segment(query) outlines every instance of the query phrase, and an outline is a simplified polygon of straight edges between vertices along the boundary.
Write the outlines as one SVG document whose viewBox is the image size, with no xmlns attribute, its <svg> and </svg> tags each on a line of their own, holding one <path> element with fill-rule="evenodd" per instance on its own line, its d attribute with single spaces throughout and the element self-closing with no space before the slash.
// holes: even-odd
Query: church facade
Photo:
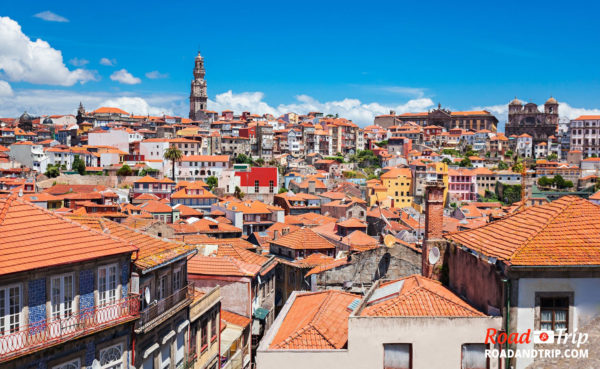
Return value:
<svg viewBox="0 0 600 369">
<path fill-rule="evenodd" d="M 189 118 L 194 121 L 203 120 L 204 112 L 207 108 L 207 87 L 205 78 L 204 60 L 199 51 L 195 59 L 195 64 L 193 73 L 194 77 L 193 81 L 191 82 L 190 103 L 190 107 Z"/>
<path fill-rule="evenodd" d="M 543 142 L 547 142 L 549 137 L 557 134 L 558 122 L 559 118 L 558 111 L 559 106 L 557 100 L 552 97 L 545 102 L 543 111 L 538 110 L 538 105 L 531 102 L 524 104 L 516 98 L 509 103 L 508 121 L 505 128 L 506 136 L 528 134 L 533 138 L 533 145 Z"/>
</svg>

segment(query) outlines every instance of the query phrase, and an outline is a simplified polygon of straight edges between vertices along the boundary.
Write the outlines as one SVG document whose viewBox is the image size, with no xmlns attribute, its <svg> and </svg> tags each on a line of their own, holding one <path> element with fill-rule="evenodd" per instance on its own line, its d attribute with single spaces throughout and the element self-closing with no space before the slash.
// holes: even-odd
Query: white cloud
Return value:
<svg viewBox="0 0 600 369">
<path fill-rule="evenodd" d="M 111 59 L 104 57 L 102 58 L 101 58 L 99 62 L 101 65 L 108 66 L 114 66 L 116 63 L 116 59 Z"/>
<path fill-rule="evenodd" d="M 50 11 L 44 11 L 34 15 L 34 17 L 42 19 L 46 21 L 55 22 L 68 22 L 70 21 L 66 18 L 62 16 L 56 14 Z"/>
<path fill-rule="evenodd" d="M 163 79 L 168 77 L 168 74 L 166 73 L 161 73 L 158 71 L 153 71 L 146 73 L 145 76 L 150 79 Z"/>
<path fill-rule="evenodd" d="M 167 108 L 151 106 L 144 98 L 138 97 L 118 97 L 120 98 L 109 99 L 104 101 L 99 105 L 104 106 L 117 107 L 124 110 L 134 114 L 135 115 L 152 115 L 173 114 L 173 112 Z"/>
<path fill-rule="evenodd" d="M 71 59 L 70 58 L 69 62 L 71 65 L 79 67 L 82 67 L 88 64 L 90 60 L 82 59 L 76 57 Z"/>
<path fill-rule="evenodd" d="M 575 108 L 564 102 L 559 102 L 559 109 L 558 107 L 559 116 L 568 118 L 569 120 L 574 119 L 582 115 L 600 115 L 600 109 L 594 108 L 590 109 L 586 108 Z"/>
<path fill-rule="evenodd" d="M 110 79 L 124 84 L 131 84 L 129 85 L 137 84 L 141 83 L 141 79 L 136 77 L 135 77 L 125 69 L 121 69 L 111 74 Z"/>
<path fill-rule="evenodd" d="M 75 114 L 80 100 L 89 112 L 101 106 L 111 106 L 118 107 L 136 114 L 159 114 L 164 113 L 168 115 L 182 114 L 187 112 L 188 108 L 185 95 L 172 94 L 152 95 L 141 96 L 130 92 L 125 92 L 117 94 L 102 92 L 81 93 L 64 89 L 45 90 L 41 89 L 26 89 L 8 90 L 9 95 L 3 95 L 2 92 L 6 86 L 0 80 L 0 117 L 18 117 L 24 110 L 34 115 L 53 114 Z"/>
<path fill-rule="evenodd" d="M 0 98 L 5 97 L 11 96 L 13 95 L 13 91 L 9 83 L 5 81 L 0 80 Z"/>
<path fill-rule="evenodd" d="M 408 96 L 412 96 L 420 98 L 425 96 L 425 89 L 421 88 L 410 87 L 400 86 L 384 86 L 377 89 L 390 93 Z"/>
<path fill-rule="evenodd" d="M 97 79 L 93 71 L 82 69 L 69 70 L 64 64 L 61 51 L 52 48 L 47 42 L 40 39 L 33 41 L 23 33 L 19 24 L 8 17 L 0 17 L 0 64 L 0 69 L 10 81 L 22 81 L 39 84 L 70 86 L 78 82 L 82 83 Z"/>
<path fill-rule="evenodd" d="M 289 104 L 281 104 L 276 107 L 270 105 L 264 101 L 264 94 L 261 92 L 253 92 L 233 93 L 231 90 L 216 96 L 215 100 L 209 100 L 209 109 L 220 111 L 230 109 L 237 113 L 245 111 L 250 111 L 254 113 L 263 114 L 267 113 L 277 116 L 289 112 L 294 112 L 302 114 L 312 111 L 319 111 L 325 114 L 337 114 L 341 117 L 353 120 L 356 124 L 365 125 L 372 124 L 375 116 L 388 113 L 392 110 L 399 114 L 407 112 L 422 111 L 426 110 L 433 105 L 433 101 L 428 98 L 420 98 L 412 99 L 403 104 L 391 105 L 385 105 L 377 103 L 363 103 L 357 99 L 346 98 L 342 100 L 336 101 L 321 102 L 307 95 L 300 95 L 296 97 L 296 102 Z"/>
</svg>

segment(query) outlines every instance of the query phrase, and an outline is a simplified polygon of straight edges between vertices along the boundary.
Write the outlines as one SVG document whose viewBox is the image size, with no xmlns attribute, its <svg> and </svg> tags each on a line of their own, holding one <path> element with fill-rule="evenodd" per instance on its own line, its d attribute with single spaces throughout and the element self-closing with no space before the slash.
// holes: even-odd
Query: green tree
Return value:
<svg viewBox="0 0 600 369">
<path fill-rule="evenodd" d="M 159 171 L 159 170 L 151 168 L 142 168 L 138 173 L 138 175 L 144 177 L 142 176 L 151 175 L 155 175 L 160 172 Z"/>
<path fill-rule="evenodd" d="M 283 187 L 279 189 L 278 194 L 280 194 L 288 192 L 289 191 L 285 188 Z"/>
<path fill-rule="evenodd" d="M 549 155 L 548 154 L 547 159 L 548 161 L 552 161 L 557 160 L 558 156 L 554 153 L 553 153 Z"/>
<path fill-rule="evenodd" d="M 379 142 L 374 143 L 376 144 L 375 145 L 381 148 L 382 147 L 387 147 L 388 143 L 388 140 L 383 140 Z"/>
<path fill-rule="evenodd" d="M 86 166 L 84 161 L 81 159 L 80 159 L 79 155 L 75 155 L 72 165 L 72 170 L 78 171 L 77 172 L 81 175 L 85 175 L 85 170 Z"/>
<path fill-rule="evenodd" d="M 260 158 L 258 158 L 255 162 L 256 165 L 260 167 L 264 166 L 265 163 L 264 159 Z"/>
<path fill-rule="evenodd" d="M 442 161 L 444 163 L 448 165 L 451 165 L 452 164 L 452 160 L 446 157 L 447 158 L 443 158 Z"/>
<path fill-rule="evenodd" d="M 381 167 L 381 161 L 379 157 L 374 154 L 371 150 L 359 150 L 358 152 L 350 157 L 350 162 L 357 163 L 360 168 L 375 167 Z"/>
<path fill-rule="evenodd" d="M 473 167 L 471 160 L 469 158 L 465 158 L 461 160 L 459 164 L 460 167 Z"/>
<path fill-rule="evenodd" d="M 55 178 L 59 176 L 60 175 L 60 171 L 58 166 L 54 165 L 49 165 L 45 174 L 48 178 Z"/>
<path fill-rule="evenodd" d="M 132 169 L 126 164 L 125 164 L 116 172 L 117 176 L 131 176 L 133 173 Z"/>
<path fill-rule="evenodd" d="M 164 158 L 172 162 L 172 180 L 175 181 L 176 176 L 175 167 L 175 163 L 181 161 L 182 157 L 183 159 L 183 154 L 175 145 L 171 145 L 165 152 L 164 154 Z"/>
<path fill-rule="evenodd" d="M 550 179 L 545 176 L 542 176 L 538 181 L 538 185 L 543 187 L 547 187 L 552 185 L 553 184 L 553 180 Z"/>
<path fill-rule="evenodd" d="M 218 185 L 218 181 L 217 177 L 213 176 L 209 176 L 206 180 L 206 184 L 209 186 L 209 190 L 211 190 L 217 187 Z"/>
<path fill-rule="evenodd" d="M 512 168 L 512 171 L 516 173 L 521 173 L 523 169 L 523 164 L 522 162 L 518 162 L 514 164 Z"/>
<path fill-rule="evenodd" d="M 502 161 L 498 163 L 498 169 L 501 170 L 505 170 L 509 168 L 508 164 L 505 162 Z"/>
<path fill-rule="evenodd" d="M 506 156 L 504 157 L 512 157 L 513 153 L 514 154 L 512 150 L 507 150 L 509 151 L 506 151 L 504 155 Z"/>
<path fill-rule="evenodd" d="M 240 200 L 242 200 L 244 198 L 245 194 L 241 189 L 240 187 L 236 186 L 234 192 L 234 197 Z"/>
<path fill-rule="evenodd" d="M 238 154 L 235 158 L 235 162 L 239 164 L 252 164 L 252 158 L 244 154 Z"/>
</svg>

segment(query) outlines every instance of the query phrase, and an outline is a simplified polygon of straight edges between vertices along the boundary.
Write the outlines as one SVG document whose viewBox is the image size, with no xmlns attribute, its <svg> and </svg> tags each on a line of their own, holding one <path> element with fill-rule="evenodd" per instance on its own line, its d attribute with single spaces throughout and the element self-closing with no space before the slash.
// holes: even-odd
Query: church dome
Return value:
<svg viewBox="0 0 600 369">
<path fill-rule="evenodd" d="M 522 105 L 522 102 L 515 97 L 515 99 L 510 102 L 509 105 Z"/>
<path fill-rule="evenodd" d="M 546 101 L 545 105 L 546 104 L 558 104 L 557 100 L 555 98 L 551 97 Z"/>
<path fill-rule="evenodd" d="M 46 125 L 52 125 L 53 123 L 52 119 L 49 116 L 47 117 L 43 120 L 43 124 Z"/>
<path fill-rule="evenodd" d="M 19 121 L 21 123 L 28 122 L 32 122 L 33 119 L 32 118 L 27 112 L 25 112 L 20 116 Z"/>
</svg>

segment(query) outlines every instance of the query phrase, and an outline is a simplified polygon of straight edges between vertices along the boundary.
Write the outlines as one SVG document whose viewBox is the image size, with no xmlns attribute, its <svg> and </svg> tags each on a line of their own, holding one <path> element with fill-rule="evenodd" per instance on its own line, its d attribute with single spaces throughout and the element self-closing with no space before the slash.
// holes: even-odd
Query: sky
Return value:
<svg viewBox="0 0 600 369">
<path fill-rule="evenodd" d="M 187 116 L 189 109 L 188 99 L 194 59 L 199 50 L 204 57 L 210 109 L 279 114 L 291 111 L 302 113 L 315 110 L 347 117 L 362 126 L 372 124 L 374 116 L 394 110 L 398 113 L 425 111 L 440 104 L 452 110 L 488 109 L 502 122 L 506 120 L 507 103 L 515 97 L 542 105 L 551 95 L 560 101 L 559 114 L 568 119 L 587 113 L 600 113 L 600 32 L 596 23 L 600 4 L 592 2 L 446 2 L 264 1 L 157 1 L 133 2 L 39 1 L 11 2 L 0 9 L 0 117 L 16 117 L 25 110 L 34 114 L 73 114 L 81 100 L 88 111 L 109 104 L 137 114 L 171 114 Z"/>
</svg>

